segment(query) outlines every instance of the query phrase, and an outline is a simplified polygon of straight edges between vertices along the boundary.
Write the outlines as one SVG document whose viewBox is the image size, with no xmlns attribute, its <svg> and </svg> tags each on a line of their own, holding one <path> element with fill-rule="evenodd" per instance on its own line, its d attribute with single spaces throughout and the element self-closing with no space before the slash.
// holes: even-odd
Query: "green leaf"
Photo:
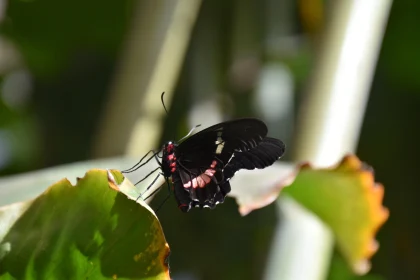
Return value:
<svg viewBox="0 0 420 280">
<path fill-rule="evenodd" d="M 333 231 L 336 237 L 338 247 L 343 256 L 354 272 L 360 274 L 366 273 L 370 268 L 369 258 L 376 252 L 379 246 L 374 238 L 377 230 L 387 219 L 389 214 L 387 209 L 382 206 L 384 190 L 382 185 L 375 183 L 372 169 L 363 163 L 354 155 L 345 157 L 336 167 L 327 169 L 313 169 L 308 164 L 302 165 L 300 170 L 295 180 L 291 185 L 284 189 L 282 193 L 292 196 L 298 202 L 321 218 Z"/>
<path fill-rule="evenodd" d="M 0 208 L 0 228 L 5 231 L 0 231 L 0 279 L 144 279 L 169 279 L 168 267 L 166 262 L 169 251 L 161 226 L 157 218 L 147 205 L 142 202 L 137 203 L 116 190 L 125 185 L 125 188 L 135 187 L 117 171 L 96 170 L 89 170 L 84 177 L 74 186 L 66 179 L 57 182 L 36 199 L 30 202 L 10 205 Z"/>
<path fill-rule="evenodd" d="M 372 169 L 353 155 L 348 155 L 336 167 L 324 169 L 316 169 L 305 163 L 297 167 L 286 163 L 276 163 L 272 167 L 261 170 L 241 171 L 231 180 L 232 186 L 232 191 L 229 195 L 235 198 L 239 206 L 240 214 L 245 215 L 256 209 L 261 208 L 275 201 L 280 193 L 291 196 L 299 203 L 315 214 L 332 229 L 336 238 L 338 248 L 354 273 L 365 274 L 370 268 L 369 258 L 377 251 L 378 245 L 374 238 L 376 232 L 389 216 L 388 210 L 382 206 L 384 190 L 382 185 L 375 183 Z"/>
</svg>

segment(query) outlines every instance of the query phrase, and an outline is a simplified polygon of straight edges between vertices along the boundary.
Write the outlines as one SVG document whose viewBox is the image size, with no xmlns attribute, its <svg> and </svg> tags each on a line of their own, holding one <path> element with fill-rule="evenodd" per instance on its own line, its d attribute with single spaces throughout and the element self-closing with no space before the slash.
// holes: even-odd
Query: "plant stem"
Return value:
<svg viewBox="0 0 420 280">
<path fill-rule="evenodd" d="M 110 98 L 105 110 L 102 123 L 100 127 L 94 152 L 96 157 L 117 156 L 124 154 L 132 156 L 140 156 L 155 147 L 161 132 L 161 119 L 165 113 L 161 104 L 160 95 L 164 91 L 166 104 L 170 104 L 171 94 L 176 83 L 188 44 L 190 35 L 201 4 L 200 0 L 150 0 L 138 2 L 132 28 L 127 40 L 120 67 L 116 75 Z"/>
</svg>

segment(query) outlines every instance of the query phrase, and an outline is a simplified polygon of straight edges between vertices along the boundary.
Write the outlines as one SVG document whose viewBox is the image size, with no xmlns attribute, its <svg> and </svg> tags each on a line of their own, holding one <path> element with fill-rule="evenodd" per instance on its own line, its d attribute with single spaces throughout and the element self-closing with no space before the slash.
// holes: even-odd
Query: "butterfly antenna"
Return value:
<svg viewBox="0 0 420 280">
<path fill-rule="evenodd" d="M 179 140 L 177 141 L 180 142 L 191 135 L 195 129 L 196 129 L 202 125 L 200 124 L 197 125 L 190 130 L 189 133 Z"/>
<path fill-rule="evenodd" d="M 163 100 L 165 92 L 164 91 L 161 95 L 161 101 L 163 106 L 166 113 L 169 114 L 164 102 L 164 98 Z"/>
</svg>

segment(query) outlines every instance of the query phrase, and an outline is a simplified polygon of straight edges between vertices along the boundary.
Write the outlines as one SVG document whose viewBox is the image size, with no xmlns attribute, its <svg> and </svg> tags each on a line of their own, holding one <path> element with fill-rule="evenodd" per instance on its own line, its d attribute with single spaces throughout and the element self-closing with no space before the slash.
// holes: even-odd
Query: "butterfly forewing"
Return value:
<svg viewBox="0 0 420 280">
<path fill-rule="evenodd" d="M 199 166 L 210 166 L 213 160 L 217 160 L 219 165 L 226 165 L 232 156 L 234 152 L 240 150 L 245 151 L 256 147 L 267 134 L 267 127 L 263 122 L 257 119 L 239 119 L 218 124 L 201 131 L 187 139 L 178 145 L 177 150 L 177 155 L 181 164 L 188 168 L 193 168 Z"/>
</svg>

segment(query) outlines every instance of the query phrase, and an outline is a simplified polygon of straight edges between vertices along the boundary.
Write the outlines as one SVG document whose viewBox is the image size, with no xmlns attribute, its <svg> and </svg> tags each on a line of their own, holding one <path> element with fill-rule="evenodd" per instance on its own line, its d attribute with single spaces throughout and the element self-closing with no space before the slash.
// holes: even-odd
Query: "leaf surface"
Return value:
<svg viewBox="0 0 420 280">
<path fill-rule="evenodd" d="M 0 228 L 7 228 L 0 237 L 0 279 L 150 279 L 169 279 L 167 260 L 169 251 L 160 223 L 155 215 L 145 203 L 132 201 L 117 189 L 135 187 L 116 170 L 108 170 L 92 169 L 73 186 L 67 179 L 59 180 L 33 201 L 11 205 L 0 208 Z"/>
</svg>

